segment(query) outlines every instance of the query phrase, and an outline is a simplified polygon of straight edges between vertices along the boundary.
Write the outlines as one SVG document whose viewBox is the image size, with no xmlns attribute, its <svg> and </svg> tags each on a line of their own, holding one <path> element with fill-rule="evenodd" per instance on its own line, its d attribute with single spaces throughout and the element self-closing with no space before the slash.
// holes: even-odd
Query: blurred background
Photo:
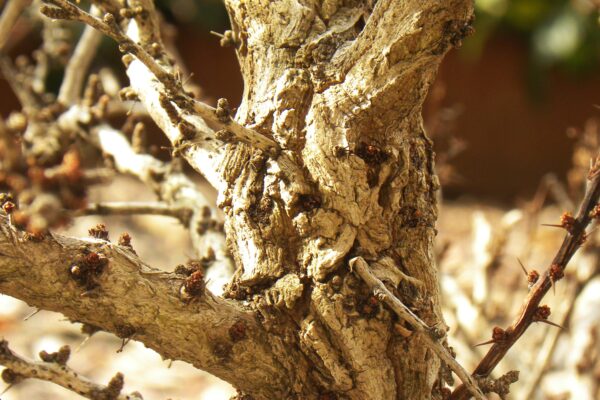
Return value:
<svg viewBox="0 0 600 400">
<path fill-rule="evenodd" d="M 438 171 L 443 185 L 437 250 L 444 294 L 444 310 L 459 360 L 470 370 L 484 354 L 485 348 L 473 346 L 490 338 L 492 326 L 507 326 L 528 290 L 517 256 L 530 269 L 544 270 L 560 245 L 562 232 L 540 227 L 540 223 L 556 223 L 563 210 L 574 211 L 582 193 L 589 158 L 596 155 L 600 141 L 600 30 L 598 20 L 599 0 L 476 0 L 476 33 L 446 57 L 424 108 L 424 124 L 436 143 Z M 521 381 L 514 385 L 510 399 L 600 400 L 600 342 L 597 328 L 600 322 L 600 262 L 595 234 L 591 238 L 569 267 L 567 277 L 547 299 L 553 311 L 551 319 L 565 328 L 534 325 L 498 368 L 498 372 L 521 369 Z M 88 377 L 105 383 L 117 371 L 125 372 L 127 389 L 141 391 L 147 399 L 227 399 L 235 392 L 226 384 L 181 362 L 171 363 L 133 341 L 117 354 L 122 342 L 112 335 L 99 333 L 90 338 L 73 357 L 71 365 Z M 220 0 L 159 0 L 159 6 L 172 29 L 168 31 L 191 77 L 209 103 L 226 96 L 234 107 L 240 102 L 243 86 L 233 49 L 219 47 L 219 38 L 209 31 L 222 32 L 229 28 L 227 15 Z M 139 255 L 168 270 L 189 258 L 192 253 L 185 230 L 170 220 L 161 217 L 85 218 L 64 231 L 69 234 L 86 236 L 88 227 L 103 221 L 116 238 L 123 229 L 131 233 Z M 16 350 L 33 358 L 42 349 L 52 352 L 66 342 L 76 349 L 85 339 L 76 326 L 47 311 L 22 320 L 34 310 L 6 296 L 0 296 L 0 336 L 5 336 Z M 132 179 L 121 178 L 91 194 L 89 201 L 138 199 L 153 199 L 151 192 Z M 80 398 L 74 394 L 46 383 L 27 382 L 10 389 L 1 399 Z M 39 28 L 23 21 L 16 26 L 9 50 L 11 56 L 29 53 L 40 44 Z M 107 38 L 102 44 L 94 69 L 113 67 L 125 82 L 116 46 Z M 0 113 L 5 117 L 20 106 L 5 81 L 0 79 Z M 60 85 L 61 70 L 50 73 L 50 87 Z M 167 145 L 159 131 L 151 139 L 156 146 Z M 82 26 L 72 25 L 74 39 L 80 32 Z M 167 150 L 159 155 L 169 158 Z"/>
</svg>

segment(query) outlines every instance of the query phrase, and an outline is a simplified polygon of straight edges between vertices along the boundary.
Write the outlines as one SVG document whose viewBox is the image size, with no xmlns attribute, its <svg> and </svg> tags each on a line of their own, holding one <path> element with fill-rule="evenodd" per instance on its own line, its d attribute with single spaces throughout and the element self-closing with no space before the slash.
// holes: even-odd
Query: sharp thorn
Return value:
<svg viewBox="0 0 600 400">
<path fill-rule="evenodd" d="M 34 316 L 42 310 L 40 309 L 36 309 L 36 310 L 29 314 L 25 317 L 24 316 L 23 321 L 27 321 L 28 320 Z"/>
<path fill-rule="evenodd" d="M 543 226 L 549 227 L 562 228 L 560 229 L 565 228 L 561 225 L 555 224 L 540 224 Z"/>
<path fill-rule="evenodd" d="M 517 259 L 526 277 L 528 276 L 528 272 L 527 270 L 524 266 L 520 259 L 517 256 Z"/>
<path fill-rule="evenodd" d="M 1 397 L 3 395 L 14 386 L 14 384 L 11 384 L 7 386 L 0 394 Z"/>
<path fill-rule="evenodd" d="M 560 325 L 555 323 L 548 320 L 540 320 L 536 322 L 540 322 L 545 323 L 547 324 L 558 328 L 562 330 L 563 329 L 565 329 Z"/>
<path fill-rule="evenodd" d="M 477 347 L 489 344 L 495 343 L 495 340 L 491 339 L 491 340 L 474 345 L 474 347 Z"/>
<path fill-rule="evenodd" d="M 91 337 L 91 335 L 89 336 L 87 336 L 78 346 L 74 351 L 75 353 L 79 352 L 84 345 L 88 342 Z"/>
</svg>

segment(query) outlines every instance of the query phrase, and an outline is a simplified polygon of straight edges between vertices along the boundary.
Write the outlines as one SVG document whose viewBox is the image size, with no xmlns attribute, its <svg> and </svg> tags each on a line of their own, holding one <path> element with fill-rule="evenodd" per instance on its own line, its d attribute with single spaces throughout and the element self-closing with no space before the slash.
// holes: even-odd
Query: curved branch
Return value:
<svg viewBox="0 0 600 400">
<path fill-rule="evenodd" d="M 273 140 L 234 121 L 227 115 L 219 115 L 219 110 L 192 99 L 183 90 L 182 84 L 177 80 L 172 67 L 164 62 L 159 62 L 162 46 L 157 42 L 153 43 L 153 56 L 137 42 L 154 35 L 156 21 L 138 17 L 131 20 L 126 33 L 121 32 L 114 15 L 106 14 L 102 21 L 65 0 L 43 0 L 53 6 L 44 5 L 40 11 L 50 18 L 80 21 L 94 28 L 115 40 L 122 51 L 128 53 L 129 58 L 125 62 L 132 87 L 157 125 L 161 128 L 173 144 L 186 158 L 192 167 L 200 172 L 220 193 L 223 185 L 220 172 L 222 165 L 223 142 L 215 134 L 216 130 L 224 129 L 239 141 L 274 154 L 280 150 L 279 145 Z M 147 15 L 154 14 L 148 10 Z"/>
<path fill-rule="evenodd" d="M 449 48 L 460 46 L 462 39 L 473 31 L 471 24 L 473 12 L 473 2 L 469 0 L 454 0 L 441 2 L 433 0 L 410 0 L 406 1 L 380 0 L 375 6 L 363 29 L 351 45 L 337 52 L 329 65 L 325 66 L 328 75 L 334 77 L 333 82 L 341 82 L 331 86 L 327 91 L 345 100 L 338 104 L 329 104 L 328 107 L 340 108 L 346 112 L 372 109 L 373 115 L 366 120 L 386 120 L 386 117 L 399 120 L 411 114 L 423 104 L 430 85 L 433 81 L 439 65 Z M 383 126 L 390 125 L 384 122 Z"/>
<path fill-rule="evenodd" d="M 245 311 L 235 303 L 213 296 L 203 285 L 197 274 L 186 275 L 162 272 L 149 267 L 129 250 L 98 239 L 82 240 L 51 234 L 43 238 L 31 239 L 28 235 L 14 229 L 6 217 L 0 217 L 0 292 L 22 300 L 35 307 L 63 313 L 69 319 L 97 326 L 122 338 L 134 338 L 167 358 L 186 361 L 227 381 L 258 399 L 273 398 L 284 398 L 290 384 L 289 372 L 281 367 L 272 350 L 273 346 L 283 346 L 267 335 L 252 312 Z"/>
<path fill-rule="evenodd" d="M 96 400 L 101 399 L 124 400 L 141 400 L 142 396 L 137 392 L 126 395 L 121 393 L 124 382 L 123 374 L 118 373 L 113 377 L 107 386 L 103 386 L 95 383 L 83 377 L 62 363 L 60 362 L 39 362 L 28 360 L 21 356 L 16 354 L 8 347 L 8 343 L 3 339 L 0 343 L 0 364 L 6 367 L 2 374 L 3 379 L 11 385 L 15 384 L 24 379 L 37 379 L 54 383 L 79 394 L 89 399 Z"/>
<path fill-rule="evenodd" d="M 412 65 L 419 64 L 418 59 L 426 57 L 439 62 L 448 49 L 460 46 L 462 39 L 474 31 L 470 26 L 473 10 L 473 2 L 469 0 L 455 0 L 444 2 L 432 0 L 411 0 L 407 1 L 383 0 L 377 3 L 360 34 L 353 43 L 337 55 L 335 64 L 344 71 L 366 72 L 370 79 L 391 70 L 394 66 L 405 64 Z"/>
</svg>

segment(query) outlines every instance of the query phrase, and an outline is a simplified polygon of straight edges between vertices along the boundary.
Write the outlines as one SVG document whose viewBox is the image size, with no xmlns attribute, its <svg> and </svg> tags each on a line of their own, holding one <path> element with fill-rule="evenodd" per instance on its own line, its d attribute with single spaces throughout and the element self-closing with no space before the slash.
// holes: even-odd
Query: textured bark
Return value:
<svg viewBox="0 0 600 400">
<path fill-rule="evenodd" d="M 52 235 L 40 241 L 30 239 L 27 234 L 15 231 L 4 217 L 0 217 L 0 292 L 19 298 L 36 307 L 62 313 L 71 320 L 87 323 L 115 333 L 121 338 L 139 340 L 168 359 L 183 360 L 235 384 L 244 390 L 257 394 L 257 398 L 281 398 L 290 381 L 287 369 L 281 367 L 274 356 L 274 349 L 283 348 L 280 338 L 268 338 L 257 322 L 252 312 L 232 302 L 214 296 L 207 292 L 196 298 L 189 299 L 181 296 L 181 288 L 186 279 L 185 275 L 162 272 L 148 267 L 129 249 L 96 239 L 81 240 Z M 94 285 L 76 280 L 72 271 L 73 266 L 82 265 L 91 252 L 109 261 L 93 280 Z"/>
<path fill-rule="evenodd" d="M 245 84 L 244 98 L 235 118 L 237 124 L 278 143 L 280 150 L 268 153 L 242 143 L 221 143 L 212 123 L 174 103 L 165 104 L 165 81 L 155 78 L 145 63 L 135 60 L 126 63 L 132 89 L 179 152 L 219 191 L 218 205 L 224 210 L 228 246 L 237 268 L 223 300 L 205 291 L 198 297 L 181 296 L 181 288 L 188 277 L 149 271 L 135 255 L 106 242 L 85 242 L 53 236 L 38 242 L 26 241 L 3 219 L 0 241 L 0 290 L 35 305 L 140 341 L 169 358 L 185 360 L 232 383 L 255 399 L 319 399 L 334 393 L 339 399 L 439 399 L 445 375 L 439 360 L 426 346 L 421 335 L 406 335 L 408 325 L 400 326 L 393 313 L 375 300 L 368 288 L 347 266 L 351 256 L 367 259 L 375 276 L 389 285 L 390 290 L 430 327 L 446 330 L 441 314 L 439 283 L 433 253 L 438 182 L 434 173 L 432 144 L 423 130 L 421 107 L 444 53 L 468 34 L 472 11 L 471 1 L 398 0 L 307 0 L 257 1 L 227 0 L 227 6 L 238 42 L 237 52 Z M 109 265 L 94 278 L 94 288 L 79 286 L 68 269 L 82 257 L 82 247 L 106 256 Z M 139 43 L 159 42 L 155 21 L 131 21 L 127 35 Z M 185 137 L 179 117 L 196 129 L 194 138 Z M 158 60 L 154 68 L 169 74 L 171 66 Z M 138 1 L 145 7 L 151 7 L 149 0 Z"/>
<path fill-rule="evenodd" d="M 242 41 L 237 51 L 245 83 L 244 97 L 236 120 L 262 133 L 273 135 L 284 150 L 278 159 L 266 159 L 241 146 L 228 149 L 224 177 L 228 185 L 220 199 L 227 216 L 226 228 L 239 267 L 232 288 L 232 295 L 253 294 L 252 301 L 276 329 L 299 330 L 299 345 L 309 362 L 319 367 L 312 374 L 317 386 L 356 399 L 431 399 L 433 385 L 438 379 L 439 361 L 416 339 L 393 336 L 390 316 L 386 310 L 371 318 L 362 313 L 368 294 L 348 271 L 347 256 L 357 254 L 380 265 L 382 273 L 398 270 L 420 282 L 403 281 L 396 290 L 401 300 L 418 310 L 419 316 L 430 326 L 443 325 L 439 305 L 439 287 L 431 243 L 435 234 L 437 180 L 433 172 L 433 149 L 422 128 L 421 107 L 442 55 L 451 43 L 456 43 L 470 18 L 471 6 L 469 1 L 378 1 L 373 7 L 369 2 L 311 1 L 252 2 L 228 1 L 233 28 Z M 292 310 L 281 306 L 273 313 L 268 291 L 293 273 L 309 286 Z M 363 153 L 369 144 L 388 154 L 385 161 L 371 159 Z"/>
</svg>

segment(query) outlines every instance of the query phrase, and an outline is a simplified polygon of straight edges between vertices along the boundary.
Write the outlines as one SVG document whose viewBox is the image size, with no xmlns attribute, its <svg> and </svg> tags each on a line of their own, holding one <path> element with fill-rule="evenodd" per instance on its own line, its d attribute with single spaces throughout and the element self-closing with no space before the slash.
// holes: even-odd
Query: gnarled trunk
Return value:
<svg viewBox="0 0 600 400">
<path fill-rule="evenodd" d="M 235 120 L 277 140 L 283 151 L 274 158 L 251 151 L 248 147 L 232 146 L 226 151 L 223 173 L 227 186 L 220 195 L 220 205 L 226 213 L 226 230 L 238 269 L 226 295 L 239 300 L 244 299 L 257 310 L 267 331 L 286 342 L 279 355 L 282 365 L 290 371 L 289 393 L 273 392 L 273 398 L 314 398 L 329 391 L 351 399 L 429 399 L 437 393 L 441 382 L 439 360 L 421 344 L 418 335 L 404 337 L 402 326 L 372 297 L 362 282 L 350 273 L 347 261 L 353 255 L 369 260 L 377 276 L 393 287 L 398 297 L 431 326 L 442 325 L 438 277 L 433 252 L 438 182 L 434 172 L 432 144 L 424 132 L 420 110 L 441 58 L 451 44 L 457 44 L 468 29 L 471 12 L 470 1 L 453 1 L 442 4 L 435 1 L 321 2 L 292 1 L 226 2 L 239 41 L 237 51 L 245 83 L 244 97 Z"/>
<path fill-rule="evenodd" d="M 184 360 L 226 380 L 256 400 L 271 399 L 441 399 L 448 369 L 429 348 L 451 365 L 453 361 L 437 341 L 445 330 L 440 310 L 439 284 L 433 253 L 438 182 L 434 172 L 432 144 L 423 130 L 421 108 L 442 56 L 470 31 L 472 8 L 471 0 L 322 0 L 227 0 L 242 73 L 246 84 L 243 100 L 233 122 L 222 100 L 216 110 L 192 98 L 183 88 L 168 57 L 162 51 L 157 15 L 151 0 L 129 0 L 130 9 L 120 9 L 121 2 L 96 2 L 107 14 L 99 21 L 66 0 L 54 0 L 41 11 L 53 18 L 76 19 L 91 25 L 120 42 L 132 92 L 169 139 L 176 150 L 219 191 L 218 203 L 225 213 L 226 244 L 221 231 L 210 224 L 210 207 L 186 177 L 149 155 L 136 153 L 122 134 L 90 116 L 97 105 L 71 98 L 82 84 L 72 76 L 82 65 L 71 68 L 67 76 L 77 90 L 64 89 L 70 104 L 61 105 L 58 118 L 30 123 L 33 128 L 53 126 L 68 137 L 83 136 L 112 156 L 119 171 L 133 174 L 157 189 L 166 205 L 189 210 L 187 222 L 199 254 L 212 254 L 203 260 L 227 269 L 231 262 L 228 250 L 238 268 L 221 299 L 207 291 L 199 266 L 170 273 L 150 269 L 126 244 L 112 244 L 105 235 L 90 241 L 50 235 L 31 236 L 5 218 L 0 218 L 0 291 L 126 338 L 135 338 L 169 358 Z M 362 270 L 377 277 L 422 320 L 411 315 L 413 327 L 398 319 L 351 269 L 349 259 L 361 256 Z M 3 342 L 5 364 L 15 369 L 14 359 Z M 70 377 L 57 381 L 68 388 Z"/>
</svg>

